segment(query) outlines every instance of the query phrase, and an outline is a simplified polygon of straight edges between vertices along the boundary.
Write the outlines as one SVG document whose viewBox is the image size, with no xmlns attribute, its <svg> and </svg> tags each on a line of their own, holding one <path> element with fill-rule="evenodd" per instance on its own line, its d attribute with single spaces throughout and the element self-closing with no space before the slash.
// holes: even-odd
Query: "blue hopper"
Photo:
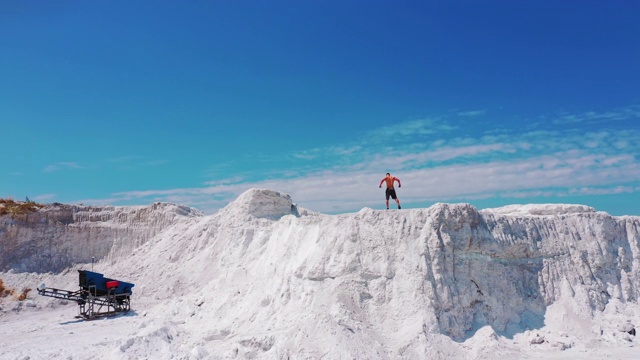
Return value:
<svg viewBox="0 0 640 360">
<path fill-rule="evenodd" d="M 115 293 L 119 295 L 127 295 L 131 296 L 134 284 L 113 279 L 107 278 L 102 274 L 86 270 L 78 270 L 79 274 L 79 285 L 82 289 L 93 292 L 94 290 L 89 287 L 95 286 L 96 295 L 103 295 L 108 294 L 110 289 L 116 287 Z"/>
</svg>

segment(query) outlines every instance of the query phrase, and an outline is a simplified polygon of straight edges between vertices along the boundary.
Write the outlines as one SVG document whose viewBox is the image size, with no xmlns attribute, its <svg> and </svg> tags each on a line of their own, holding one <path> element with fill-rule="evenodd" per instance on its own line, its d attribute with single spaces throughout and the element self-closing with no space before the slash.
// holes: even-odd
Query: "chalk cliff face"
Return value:
<svg viewBox="0 0 640 360">
<path fill-rule="evenodd" d="M 216 214 L 205 217 L 191 209 L 165 204 L 141 208 L 106 208 L 96 212 L 76 209 L 67 215 L 49 210 L 49 215 L 22 222 L 4 220 L 0 241 L 13 255 L 2 251 L 2 266 L 22 270 L 62 269 L 63 263 L 82 262 L 99 253 L 110 276 L 136 283 L 135 296 L 144 302 L 154 298 L 158 328 L 189 333 L 188 345 L 214 357 L 265 358 L 426 358 L 448 358 L 468 355 L 465 349 L 444 341 L 442 336 L 457 344 L 488 328 L 508 339 L 543 327 L 556 305 L 571 300 L 572 310 L 591 318 L 612 305 L 638 304 L 640 294 L 640 217 L 613 217 L 581 205 L 525 205 L 479 211 L 468 204 L 435 204 L 431 208 L 381 211 L 366 208 L 351 214 L 323 215 L 296 207 L 288 195 L 271 190 L 250 190 Z M 51 241 L 63 262 L 50 265 L 35 254 L 15 250 Z M 142 341 L 130 340 L 121 357 L 152 356 L 153 350 Z M 594 337 L 608 329 L 586 329 Z"/>
<path fill-rule="evenodd" d="M 162 203 L 156 203 L 148 206 L 115 207 L 111 206 L 99 207 L 65 205 L 61 204 L 49 205 L 38 211 L 20 215 L 8 215 L 0 216 L 0 271 L 12 269 L 17 271 L 32 272 L 58 272 L 76 263 L 90 263 L 93 257 L 97 262 L 111 253 L 120 255 L 125 254 L 143 243 L 180 219 L 203 216 L 199 211 L 184 206 Z"/>
</svg>

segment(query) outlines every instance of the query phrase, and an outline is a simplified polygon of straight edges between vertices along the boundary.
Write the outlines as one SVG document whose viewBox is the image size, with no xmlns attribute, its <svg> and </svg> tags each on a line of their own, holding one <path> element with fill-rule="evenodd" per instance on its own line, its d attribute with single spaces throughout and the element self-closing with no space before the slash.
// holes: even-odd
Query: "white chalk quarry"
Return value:
<svg viewBox="0 0 640 360">
<path fill-rule="evenodd" d="M 355 214 L 325 215 L 299 208 L 286 193 L 252 188 L 215 215 L 205 216 L 194 210 L 161 206 L 152 215 L 127 220 L 127 228 L 148 229 L 148 236 L 108 241 L 108 251 L 93 267 L 111 277 L 135 283 L 131 313 L 106 320 L 82 321 L 74 319 L 76 305 L 30 293 L 28 306 L 8 296 L 0 299 L 0 340 L 3 359 L 95 359 L 247 359 L 478 359 L 515 358 L 599 359 L 612 354 L 618 359 L 637 358 L 636 326 L 640 324 L 640 216 L 614 217 L 582 205 L 522 205 L 480 211 L 467 204 L 437 204 L 425 209 L 381 210 L 363 209 Z M 92 265 L 79 263 L 59 273 L 24 272 L 18 259 L 10 269 L 0 274 L 6 288 L 36 287 L 41 281 L 58 288 L 77 289 L 77 274 L 73 269 Z M 54 226 L 85 228 L 87 232 L 68 241 L 102 242 L 84 221 Z M 108 216 L 98 221 L 108 229 L 115 220 Z M 157 219 L 172 219 L 159 227 Z"/>
</svg>

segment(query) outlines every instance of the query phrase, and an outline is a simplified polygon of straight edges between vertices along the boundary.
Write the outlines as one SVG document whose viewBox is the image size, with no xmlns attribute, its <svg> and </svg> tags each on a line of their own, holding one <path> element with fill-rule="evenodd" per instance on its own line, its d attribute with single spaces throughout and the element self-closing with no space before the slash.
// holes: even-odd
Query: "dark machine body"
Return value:
<svg viewBox="0 0 640 360">
<path fill-rule="evenodd" d="M 75 301 L 80 306 L 80 313 L 79 317 L 86 319 L 95 319 L 96 317 L 117 315 L 119 313 L 128 312 L 130 309 L 132 290 L 134 284 L 104 277 L 103 274 L 85 270 L 78 270 L 79 274 L 79 285 L 80 289 L 76 291 L 72 291 L 45 287 L 42 284 L 38 289 L 38 293 L 44 296 Z"/>
</svg>

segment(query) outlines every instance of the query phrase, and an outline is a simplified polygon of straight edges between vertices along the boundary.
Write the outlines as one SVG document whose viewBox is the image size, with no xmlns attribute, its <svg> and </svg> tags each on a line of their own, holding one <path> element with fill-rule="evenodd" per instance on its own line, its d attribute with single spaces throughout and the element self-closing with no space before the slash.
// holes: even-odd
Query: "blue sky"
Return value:
<svg viewBox="0 0 640 360">
<path fill-rule="evenodd" d="M 377 185 L 387 171 L 401 178 L 403 187 L 397 191 L 404 208 L 426 207 L 437 202 L 468 202 L 480 208 L 522 203 L 581 203 L 615 215 L 640 215 L 640 41 L 640 3 L 635 1 L 212 1 L 65 1 L 29 2 L 5 0 L 0 7 L 0 132 L 4 146 L 0 156 L 0 196 L 44 202 L 125 205 L 143 205 L 158 201 L 182 203 L 212 214 L 249 188 L 267 188 L 289 193 L 300 206 L 327 213 L 353 212 L 365 207 L 384 209 L 384 195 Z"/>
</svg>

